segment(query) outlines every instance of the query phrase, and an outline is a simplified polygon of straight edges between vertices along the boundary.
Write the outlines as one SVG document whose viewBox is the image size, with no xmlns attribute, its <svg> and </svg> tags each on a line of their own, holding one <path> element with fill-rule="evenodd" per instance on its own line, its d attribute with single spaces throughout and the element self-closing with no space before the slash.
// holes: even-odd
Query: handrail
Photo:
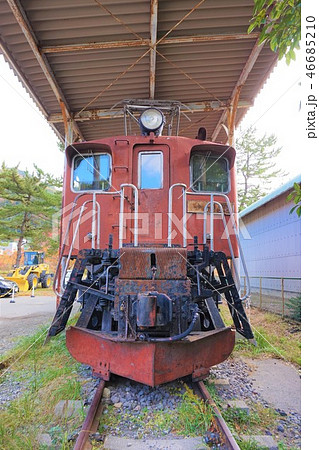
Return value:
<svg viewBox="0 0 319 450">
<path fill-rule="evenodd" d="M 119 232 L 119 248 L 122 248 L 123 244 L 123 240 L 124 218 L 124 202 L 125 198 L 124 193 L 124 188 L 126 187 L 130 187 L 133 189 L 134 193 L 134 247 L 138 247 L 138 190 L 136 186 L 132 184 L 128 183 L 124 183 L 120 185 L 121 200 L 120 198 Z"/>
<path fill-rule="evenodd" d="M 205 205 L 204 210 L 203 232 L 203 242 L 205 245 L 207 241 L 206 230 L 207 214 L 208 206 L 213 205 L 214 201 L 214 196 L 215 195 L 211 194 L 210 195 L 211 200 Z M 210 248 L 213 252 L 214 248 L 214 229 L 213 222 L 214 208 L 211 206 L 210 217 Z"/>
<path fill-rule="evenodd" d="M 239 237 L 239 233 L 238 228 L 236 222 L 234 218 L 234 213 L 232 210 L 231 204 L 228 197 L 224 194 L 218 194 L 226 200 L 226 202 L 228 209 L 229 210 L 232 223 L 232 226 L 235 233 L 237 243 L 238 243 L 239 252 L 241 260 L 241 263 L 243 267 L 245 275 L 247 278 L 247 290 L 245 295 L 241 299 L 242 301 L 250 297 L 251 289 L 248 271 L 245 260 L 242 248 Z"/>
<path fill-rule="evenodd" d="M 226 202 L 230 215 L 232 227 L 235 235 L 239 250 L 241 261 L 247 281 L 247 290 L 245 295 L 241 299 L 242 301 L 246 299 L 250 296 L 251 288 L 249 279 L 248 272 L 242 249 L 242 247 L 240 243 L 238 229 L 234 217 L 234 213 L 228 196 L 222 193 L 217 193 L 213 194 L 208 192 L 191 192 L 184 190 L 183 194 L 185 198 L 185 205 L 186 203 L 186 195 L 206 196 L 210 196 L 212 202 L 213 195 L 224 198 Z M 237 268 L 234 262 L 234 267 L 235 273 L 238 283 L 240 283 Z M 172 187 L 179 185 L 183 185 L 181 183 L 177 183 L 171 186 L 170 191 Z M 170 214 L 169 215 L 169 226 L 171 225 Z M 171 210 L 171 204 L 169 204 L 169 213 Z M 213 214 L 211 214 L 211 224 L 213 219 Z M 186 226 L 183 232 L 187 233 Z M 185 241 L 182 246 L 186 247 Z M 228 234 L 228 228 L 226 232 Z M 169 245 L 171 247 L 171 241 Z M 185 210 L 186 213 L 186 207 Z M 186 216 L 186 214 L 183 215 Z"/>
<path fill-rule="evenodd" d="M 172 240 L 171 236 L 172 230 L 172 193 L 174 188 L 179 186 L 182 187 L 183 194 L 183 247 L 187 247 L 187 239 L 186 218 L 186 191 L 187 187 L 186 184 L 182 183 L 176 183 L 172 185 L 171 185 L 169 189 L 169 197 L 168 218 L 168 247 L 172 246 L 171 242 Z"/>
<path fill-rule="evenodd" d="M 238 289 L 240 288 L 240 279 L 237 268 L 235 262 L 235 258 L 233 248 L 230 237 L 226 221 L 224 212 L 223 207 L 219 202 L 213 200 L 213 205 L 217 205 L 219 208 L 223 223 L 226 236 L 228 242 L 228 246 L 230 251 L 236 278 L 235 282 Z M 204 210 L 203 233 L 203 243 L 206 244 L 207 238 L 206 239 L 207 232 L 206 234 L 207 222 L 207 214 L 208 206 L 211 205 L 211 200 L 205 205 Z M 211 206 L 210 216 L 211 220 L 210 224 L 211 228 L 211 241 L 212 239 L 212 230 L 213 224 L 214 208 Z M 211 248 L 212 250 L 212 245 Z"/>
<path fill-rule="evenodd" d="M 68 266 L 71 258 L 74 245 L 77 236 L 79 231 L 80 224 L 85 207 L 89 203 L 93 203 L 92 226 L 92 243 L 91 245 L 93 250 L 95 247 L 95 227 L 96 217 L 95 219 L 96 213 L 96 206 L 98 206 L 97 210 L 98 212 L 98 223 L 100 223 L 100 206 L 96 199 L 94 195 L 92 200 L 88 200 L 83 203 L 81 207 L 78 219 L 76 225 L 69 251 L 63 272 L 61 278 L 64 285 L 64 282 Z M 98 236 L 98 247 L 99 249 L 100 236 Z M 100 233 L 100 226 L 97 227 Z M 93 227 L 93 222 L 94 224 L 94 230 Z"/>
<path fill-rule="evenodd" d="M 66 243 L 69 236 L 72 223 L 73 219 L 74 212 L 77 206 L 79 199 L 85 195 L 92 195 L 92 199 L 85 201 L 81 207 L 74 235 L 73 236 L 67 259 L 67 263 L 64 268 L 61 277 L 62 283 L 66 274 L 69 262 L 71 258 L 74 244 L 75 240 L 80 224 L 80 219 L 83 213 L 84 209 L 84 205 L 90 202 L 93 202 L 92 230 L 92 248 L 95 248 L 95 240 L 97 244 L 98 249 L 100 245 L 100 206 L 96 199 L 96 195 L 119 195 L 122 193 L 119 191 L 110 191 L 90 192 L 86 191 L 77 195 L 74 200 L 68 222 L 67 228 L 65 232 L 58 262 L 53 283 L 53 288 L 54 292 L 58 297 L 62 297 L 63 293 L 63 286 L 61 292 L 57 291 L 57 286 L 58 276 L 63 257 L 65 246 L 66 248 Z M 97 234 L 96 232 L 96 204 L 97 206 L 98 215 Z M 61 230 L 62 233 L 62 227 Z"/>
</svg>

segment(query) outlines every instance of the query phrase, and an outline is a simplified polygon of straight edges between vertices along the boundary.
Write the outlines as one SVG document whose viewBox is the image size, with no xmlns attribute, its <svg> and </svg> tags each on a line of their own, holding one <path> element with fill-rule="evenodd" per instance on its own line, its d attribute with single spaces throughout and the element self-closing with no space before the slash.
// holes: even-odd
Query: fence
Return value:
<svg viewBox="0 0 319 450">
<path fill-rule="evenodd" d="M 249 277 L 251 288 L 251 305 L 259 308 L 265 310 L 279 314 L 283 317 L 289 317 L 292 315 L 292 311 L 288 307 L 287 302 L 291 299 L 289 298 L 300 296 L 301 288 L 301 278 L 293 277 L 266 277 L 255 276 Z M 247 281 L 245 276 L 241 276 L 241 288 L 245 294 L 246 293 Z"/>
</svg>

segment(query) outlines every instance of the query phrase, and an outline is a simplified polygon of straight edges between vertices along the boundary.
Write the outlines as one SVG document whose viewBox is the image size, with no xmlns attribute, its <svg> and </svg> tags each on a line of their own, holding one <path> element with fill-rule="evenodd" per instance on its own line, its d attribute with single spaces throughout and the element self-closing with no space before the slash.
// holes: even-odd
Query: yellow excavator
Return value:
<svg viewBox="0 0 319 450">
<path fill-rule="evenodd" d="M 19 291 L 27 291 L 33 288 L 35 289 L 40 286 L 44 288 L 48 288 L 52 286 L 53 278 L 53 273 L 50 273 L 49 265 L 44 263 L 44 252 L 26 251 L 24 254 L 24 266 L 15 269 L 4 278 L 10 281 L 14 281 L 19 287 Z"/>
</svg>

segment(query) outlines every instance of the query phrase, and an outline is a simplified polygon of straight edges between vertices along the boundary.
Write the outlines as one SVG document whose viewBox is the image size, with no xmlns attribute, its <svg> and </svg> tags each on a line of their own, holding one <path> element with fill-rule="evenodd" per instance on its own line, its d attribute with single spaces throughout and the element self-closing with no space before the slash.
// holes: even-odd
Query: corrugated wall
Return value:
<svg viewBox="0 0 319 450">
<path fill-rule="evenodd" d="M 283 194 L 241 218 L 241 242 L 249 275 L 253 277 L 301 277 L 301 220 L 295 212 L 291 214 L 289 213 L 294 204 L 286 201 L 289 191 Z M 292 292 L 300 292 L 300 283 L 293 280 L 285 280 L 285 289 Z M 263 289 L 281 290 L 280 283 L 276 280 L 263 280 Z M 251 278 L 252 287 L 259 290 L 259 280 Z"/>
</svg>

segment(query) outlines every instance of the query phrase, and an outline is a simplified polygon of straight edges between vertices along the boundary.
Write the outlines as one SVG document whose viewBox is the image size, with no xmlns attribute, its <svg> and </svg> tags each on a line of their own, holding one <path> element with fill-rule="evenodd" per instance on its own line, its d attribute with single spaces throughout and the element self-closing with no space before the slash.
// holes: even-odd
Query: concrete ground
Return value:
<svg viewBox="0 0 319 450">
<path fill-rule="evenodd" d="M 263 398 L 275 407 L 284 411 L 294 411 L 301 414 L 301 379 L 299 374 L 295 368 L 290 364 L 278 359 L 268 358 L 270 359 L 254 360 L 244 360 L 248 365 L 253 368 L 251 379 L 253 382 L 254 389 L 261 394 Z"/>
<path fill-rule="evenodd" d="M 122 450 L 126 448 L 137 450 L 204 450 L 209 448 L 202 443 L 202 438 L 198 437 L 193 438 L 171 439 L 149 439 L 137 440 L 112 436 L 106 438 L 104 444 L 104 448 L 108 450 Z"/>
<path fill-rule="evenodd" d="M 15 297 L 15 303 L 10 303 L 11 298 L 0 298 L 0 354 L 2 354 L 14 346 L 16 340 L 19 336 L 23 336 L 31 334 L 42 325 L 49 324 L 54 316 L 56 307 L 56 296 L 37 296 L 35 291 L 35 297 L 31 298 L 30 294 L 23 296 Z"/>
</svg>

